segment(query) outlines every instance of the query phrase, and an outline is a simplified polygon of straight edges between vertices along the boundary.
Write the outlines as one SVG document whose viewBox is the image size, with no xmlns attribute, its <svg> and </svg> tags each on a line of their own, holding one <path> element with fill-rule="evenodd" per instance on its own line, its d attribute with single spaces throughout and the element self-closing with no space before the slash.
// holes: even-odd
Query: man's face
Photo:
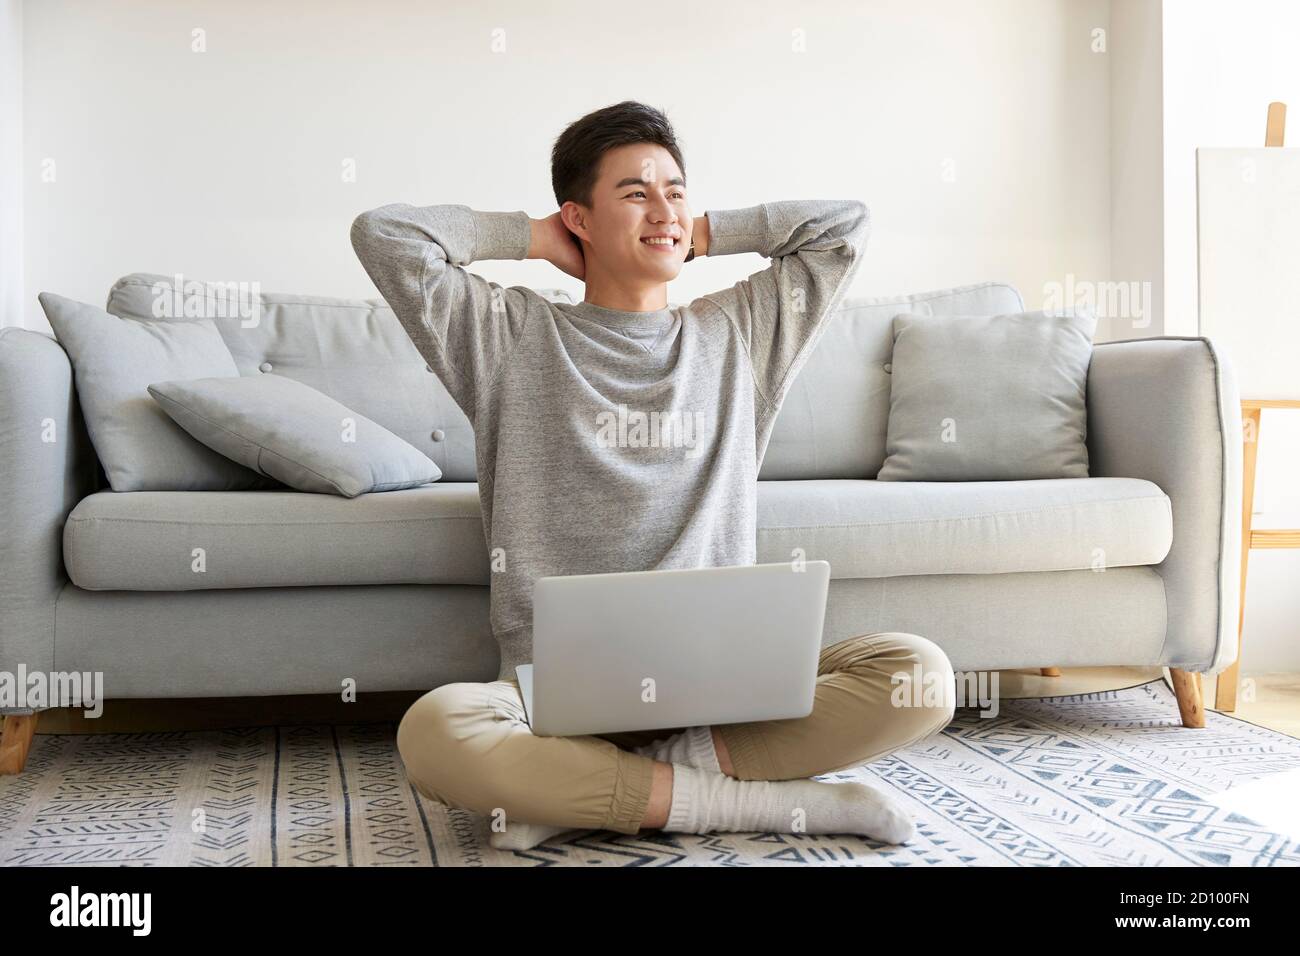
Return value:
<svg viewBox="0 0 1300 956">
<path fill-rule="evenodd" d="M 589 211 L 573 202 L 571 229 L 576 224 L 589 245 L 585 247 L 588 281 L 596 269 L 618 277 L 620 282 L 664 283 L 678 276 L 689 248 L 694 221 L 686 196 L 684 175 L 668 151 L 658 144 L 630 144 L 607 151 L 602 158 L 592 197 L 593 206 Z M 654 243 L 646 240 L 663 236 Z"/>
</svg>

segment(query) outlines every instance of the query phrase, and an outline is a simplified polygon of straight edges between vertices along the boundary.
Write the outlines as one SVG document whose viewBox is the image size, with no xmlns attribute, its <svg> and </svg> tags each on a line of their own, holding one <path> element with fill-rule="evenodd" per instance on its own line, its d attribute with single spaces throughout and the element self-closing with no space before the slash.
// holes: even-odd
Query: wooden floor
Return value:
<svg viewBox="0 0 1300 956">
<path fill-rule="evenodd" d="M 41 712 L 37 725 L 37 733 L 99 733 L 213 729 L 232 726 L 398 721 L 421 691 L 365 694 L 352 704 L 327 695 L 238 698 L 153 699 L 110 701 L 99 718 L 86 718 L 80 709 L 62 708 Z M 999 671 L 999 695 L 1005 699 L 1059 696 L 1127 687 L 1169 675 L 1163 668 L 1064 668 L 1060 677 L 1042 677 L 1036 668 Z M 1241 691 L 1234 717 L 1300 738 L 1300 673 L 1253 675 L 1254 686 Z M 1214 677 L 1204 680 L 1203 697 L 1208 706 L 1214 699 Z"/>
</svg>

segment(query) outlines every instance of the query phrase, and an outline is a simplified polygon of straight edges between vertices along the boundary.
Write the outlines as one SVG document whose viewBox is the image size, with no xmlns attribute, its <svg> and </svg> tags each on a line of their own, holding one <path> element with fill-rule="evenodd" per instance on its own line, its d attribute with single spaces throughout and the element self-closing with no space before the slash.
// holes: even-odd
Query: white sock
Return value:
<svg viewBox="0 0 1300 956">
<path fill-rule="evenodd" d="M 861 833 L 891 843 L 904 843 L 915 831 L 911 819 L 884 794 L 860 783 L 832 784 L 809 780 L 783 781 L 739 781 L 722 774 L 710 726 L 696 726 L 632 750 L 657 761 L 675 764 L 672 805 L 665 831 L 684 832 L 740 831 L 745 832 L 793 832 L 796 808 L 804 809 L 804 833 Z M 495 849 L 528 850 L 559 834 L 576 832 L 576 828 L 514 822 L 504 832 L 491 831 L 489 842 Z M 684 766 L 736 784 L 755 785 L 747 791 L 707 781 L 691 786 L 679 770 Z M 811 785 L 812 790 L 794 789 L 801 785 Z M 763 818 L 776 823 L 760 824 Z"/>
<path fill-rule="evenodd" d="M 890 844 L 904 843 L 914 835 L 915 824 L 902 806 L 882 792 L 859 782 L 831 783 L 808 779 L 773 781 L 744 781 L 681 764 L 675 764 L 671 807 L 664 831 L 693 833 L 724 832 L 763 832 L 863 835 Z"/>
<path fill-rule="evenodd" d="M 722 772 L 713 740 L 711 726 L 695 726 L 661 740 L 657 740 L 648 745 L 634 748 L 634 752 L 665 763 L 683 764 L 717 773 Z"/>
<path fill-rule="evenodd" d="M 556 835 L 573 831 L 578 828 L 516 822 L 508 823 L 505 831 L 490 831 L 489 844 L 495 849 L 528 850 Z"/>
</svg>

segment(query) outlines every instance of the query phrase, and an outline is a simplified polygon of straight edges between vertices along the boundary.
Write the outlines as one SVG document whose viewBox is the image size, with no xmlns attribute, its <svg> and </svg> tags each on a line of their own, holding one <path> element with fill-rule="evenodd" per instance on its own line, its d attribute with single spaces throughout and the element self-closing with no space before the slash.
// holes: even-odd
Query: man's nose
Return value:
<svg viewBox="0 0 1300 956">
<path fill-rule="evenodd" d="M 652 221 L 659 223 L 666 223 L 671 224 L 677 222 L 677 216 L 672 204 L 665 200 L 660 200 L 656 204 L 653 210 Z"/>
</svg>

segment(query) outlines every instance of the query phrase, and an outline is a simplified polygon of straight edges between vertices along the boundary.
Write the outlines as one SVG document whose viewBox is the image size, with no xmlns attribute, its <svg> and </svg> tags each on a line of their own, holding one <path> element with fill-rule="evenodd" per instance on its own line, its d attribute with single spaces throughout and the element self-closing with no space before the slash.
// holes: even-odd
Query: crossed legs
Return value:
<svg viewBox="0 0 1300 956">
<path fill-rule="evenodd" d="M 397 746 L 416 790 L 433 800 L 515 822 L 632 833 L 666 824 L 672 795 L 673 767 L 629 749 L 671 734 L 671 730 L 565 737 L 536 737 L 527 724 L 516 680 L 481 683 L 460 682 L 441 686 L 419 698 L 404 716 L 397 731 Z M 846 639 L 821 650 L 813 711 L 803 718 L 718 725 L 710 728 L 723 772 L 739 780 L 788 780 L 810 777 L 867 763 L 937 732 L 952 720 L 954 677 L 947 655 L 929 639 L 902 632 L 879 632 Z M 919 676 L 926 687 L 913 687 Z"/>
</svg>

